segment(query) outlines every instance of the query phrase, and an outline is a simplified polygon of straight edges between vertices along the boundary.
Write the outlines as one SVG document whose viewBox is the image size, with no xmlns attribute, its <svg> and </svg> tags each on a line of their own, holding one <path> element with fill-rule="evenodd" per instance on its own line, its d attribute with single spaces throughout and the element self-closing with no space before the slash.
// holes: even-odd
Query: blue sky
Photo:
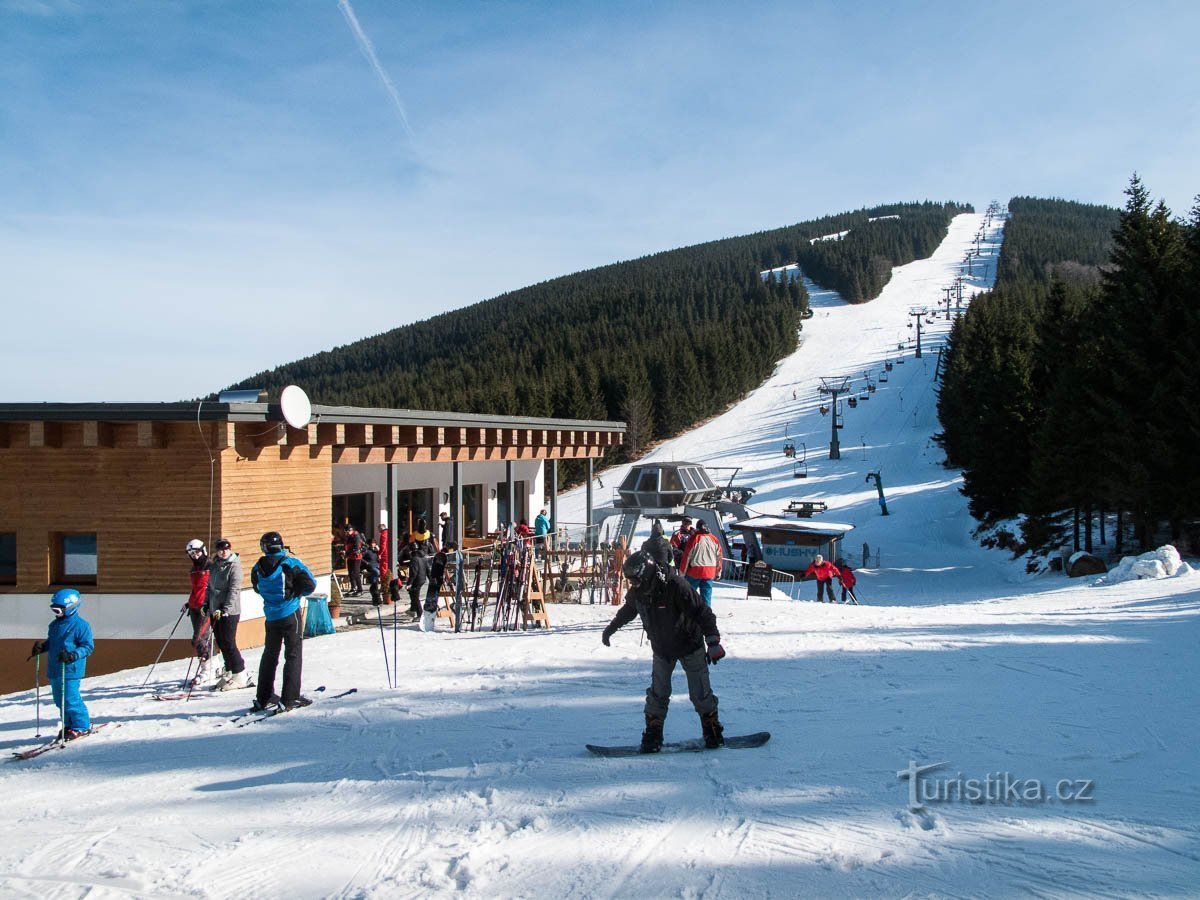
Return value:
<svg viewBox="0 0 1200 900">
<path fill-rule="evenodd" d="M 1195 3 L 808 3 L 457 3 L 314 0 L 292 2 L 0 0 L 0 267 L 6 328 L 0 360 L 0 400 L 175 400 L 198 396 L 269 367 L 549 278 L 631 257 L 892 200 L 953 199 L 984 205 L 1022 193 L 1118 205 L 1133 170 L 1178 214 L 1186 214 L 1200 188 L 1200 71 L 1194 47 L 1200 16 Z M 351 26 L 354 20 L 372 46 L 378 69 Z"/>
</svg>

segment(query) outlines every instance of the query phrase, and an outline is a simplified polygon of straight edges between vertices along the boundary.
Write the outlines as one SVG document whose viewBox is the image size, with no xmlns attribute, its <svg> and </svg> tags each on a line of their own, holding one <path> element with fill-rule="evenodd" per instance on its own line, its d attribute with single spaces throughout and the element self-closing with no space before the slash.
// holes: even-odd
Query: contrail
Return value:
<svg viewBox="0 0 1200 900">
<path fill-rule="evenodd" d="M 392 81 L 378 60 L 372 43 L 363 30 L 348 0 L 338 0 L 339 7 L 352 30 L 362 52 L 373 68 L 391 97 L 397 110 L 401 122 L 410 139 L 415 137 L 409 124 L 403 104 L 396 88 Z"/>
</svg>

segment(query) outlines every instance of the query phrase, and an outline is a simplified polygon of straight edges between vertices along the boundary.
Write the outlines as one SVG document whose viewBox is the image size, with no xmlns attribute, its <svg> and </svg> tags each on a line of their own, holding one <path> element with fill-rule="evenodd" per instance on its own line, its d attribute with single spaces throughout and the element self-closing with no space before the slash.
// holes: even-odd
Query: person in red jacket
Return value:
<svg viewBox="0 0 1200 900">
<path fill-rule="evenodd" d="M 695 531 L 685 545 L 680 566 L 680 571 L 691 585 L 698 591 L 705 605 L 711 607 L 712 583 L 720 570 L 722 562 L 722 553 L 720 543 L 710 530 L 706 522 L 700 520 Z"/>
<path fill-rule="evenodd" d="M 674 532 L 669 542 L 673 555 L 673 564 L 678 568 L 680 567 L 683 553 L 694 532 L 691 518 L 684 515 L 678 530 Z"/>
<path fill-rule="evenodd" d="M 193 681 L 194 685 L 202 683 L 209 673 L 210 655 L 210 620 L 206 610 L 206 600 L 209 577 L 207 550 L 204 543 L 199 539 L 193 539 L 186 544 L 185 551 L 192 562 L 192 567 L 189 574 L 191 585 L 190 593 L 185 606 L 193 628 L 192 642 L 199 665 Z"/>
<path fill-rule="evenodd" d="M 857 606 L 858 602 L 853 590 L 856 584 L 856 576 L 850 566 L 843 558 L 834 563 L 838 570 L 838 577 L 842 586 L 841 600 L 844 604 L 847 600 L 847 594 Z"/>
<path fill-rule="evenodd" d="M 823 602 L 826 594 L 830 603 L 835 602 L 832 584 L 833 579 L 838 577 L 839 571 L 834 564 L 825 560 L 822 555 L 818 554 L 813 558 L 812 563 L 803 574 L 802 578 L 806 580 L 813 576 L 817 583 L 817 602 Z"/>
</svg>

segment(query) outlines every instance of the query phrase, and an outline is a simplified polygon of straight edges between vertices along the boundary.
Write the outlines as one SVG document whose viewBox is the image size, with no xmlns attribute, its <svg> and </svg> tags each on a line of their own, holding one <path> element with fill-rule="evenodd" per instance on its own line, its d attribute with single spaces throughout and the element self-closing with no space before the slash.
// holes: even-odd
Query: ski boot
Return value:
<svg viewBox="0 0 1200 900">
<path fill-rule="evenodd" d="M 273 695 L 271 698 L 264 702 L 259 700 L 257 696 L 251 705 L 251 712 L 264 712 L 282 706 L 282 702 L 277 695 Z"/>
<path fill-rule="evenodd" d="M 663 731 L 664 719 L 650 714 L 646 714 L 645 718 L 646 726 L 642 736 L 639 752 L 644 754 L 660 752 L 663 742 Z"/>
<path fill-rule="evenodd" d="M 219 685 L 218 690 L 223 691 L 229 691 L 242 689 L 249 686 L 247 671 L 243 670 L 242 672 L 234 674 L 227 673 L 224 681 Z"/>
<path fill-rule="evenodd" d="M 295 698 L 297 699 L 287 701 L 283 705 L 283 709 L 286 711 L 291 711 L 295 709 L 307 706 L 312 704 L 312 699 L 302 696 Z"/>
<path fill-rule="evenodd" d="M 700 716 L 704 740 L 706 748 L 711 749 L 717 748 L 724 744 L 723 727 L 719 720 L 717 710 Z"/>
<path fill-rule="evenodd" d="M 192 681 L 193 686 L 199 686 L 207 679 L 211 671 L 209 660 L 202 660 Z"/>
</svg>

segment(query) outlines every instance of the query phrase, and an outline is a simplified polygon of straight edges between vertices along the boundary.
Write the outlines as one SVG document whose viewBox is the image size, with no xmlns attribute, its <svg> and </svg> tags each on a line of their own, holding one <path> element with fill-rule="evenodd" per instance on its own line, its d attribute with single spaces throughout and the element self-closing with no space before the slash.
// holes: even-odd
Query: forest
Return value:
<svg viewBox="0 0 1200 900">
<path fill-rule="evenodd" d="M 1126 533 L 1143 549 L 1165 539 L 1195 541 L 1200 509 L 1200 478 L 1190 461 L 1200 441 L 1200 407 L 1195 404 L 1200 337 L 1200 201 L 1185 221 L 1174 217 L 1135 175 L 1126 189 L 1127 204 L 1119 210 L 1058 200 L 1012 199 L 995 289 L 976 298 L 951 331 L 938 404 L 947 463 L 964 469 L 964 489 L 974 516 L 986 524 L 1021 517 L 1021 539 L 1012 549 L 1045 550 L 1069 541 L 1075 549 L 1092 549 L 1106 522 L 1120 552 Z"/>
<path fill-rule="evenodd" d="M 650 443 L 675 435 L 723 409 L 764 381 L 779 360 L 794 351 L 809 301 L 802 282 L 762 276 L 762 272 L 797 261 L 817 283 L 837 289 L 857 303 L 877 297 L 894 267 L 928 255 L 943 240 L 951 217 L 972 208 L 955 202 L 895 203 L 826 217 L 780 228 L 659 253 L 550 280 L 327 351 L 248 378 L 232 387 L 260 387 L 275 394 L 288 383 L 300 384 L 320 404 L 625 421 L 629 429 L 621 456 L 636 459 Z M 815 240 L 845 231 L 841 239 Z"/>
</svg>

